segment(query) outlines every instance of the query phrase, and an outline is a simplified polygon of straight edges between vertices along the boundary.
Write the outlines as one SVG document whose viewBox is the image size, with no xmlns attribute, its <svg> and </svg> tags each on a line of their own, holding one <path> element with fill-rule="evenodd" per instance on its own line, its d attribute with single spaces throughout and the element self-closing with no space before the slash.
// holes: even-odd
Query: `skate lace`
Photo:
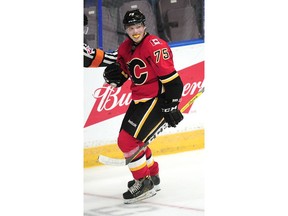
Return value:
<svg viewBox="0 0 288 216">
<path fill-rule="evenodd" d="M 134 182 L 133 187 L 132 185 L 129 189 L 129 191 L 133 194 L 140 189 L 142 184 L 141 183 L 139 180 L 135 180 L 135 184 Z"/>
</svg>

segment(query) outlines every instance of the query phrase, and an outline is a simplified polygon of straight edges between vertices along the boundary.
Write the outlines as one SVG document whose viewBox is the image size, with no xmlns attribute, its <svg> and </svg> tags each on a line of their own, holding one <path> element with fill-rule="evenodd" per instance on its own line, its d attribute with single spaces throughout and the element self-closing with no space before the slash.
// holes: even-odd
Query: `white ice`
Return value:
<svg viewBox="0 0 288 216">
<path fill-rule="evenodd" d="M 194 216 L 204 216 L 204 149 L 193 151 L 162 156 L 154 157 L 155 161 L 159 162 L 161 184 L 160 182 L 161 190 L 155 196 L 132 204 L 123 204 L 122 194 L 127 190 L 127 182 L 133 178 L 127 166 L 120 167 L 110 166 L 102 166 L 84 169 L 84 216 L 126 216 L 135 215 L 139 216 L 143 215 L 156 216 L 162 215 L 169 216 L 185 215 Z"/>
</svg>

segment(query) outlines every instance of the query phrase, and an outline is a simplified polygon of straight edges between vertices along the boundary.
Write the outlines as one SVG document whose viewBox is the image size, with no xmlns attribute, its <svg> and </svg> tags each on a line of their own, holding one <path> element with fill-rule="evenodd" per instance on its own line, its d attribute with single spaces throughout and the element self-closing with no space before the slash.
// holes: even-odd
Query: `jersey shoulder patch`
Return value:
<svg viewBox="0 0 288 216">
<path fill-rule="evenodd" d="M 152 38 L 150 41 L 151 45 L 154 46 L 161 44 L 161 43 L 158 38 Z"/>
<path fill-rule="evenodd" d="M 150 51 L 153 50 L 161 48 L 165 48 L 169 47 L 168 43 L 162 39 L 154 35 L 149 35 L 147 38 L 147 40 L 145 40 L 145 44 Z"/>
</svg>

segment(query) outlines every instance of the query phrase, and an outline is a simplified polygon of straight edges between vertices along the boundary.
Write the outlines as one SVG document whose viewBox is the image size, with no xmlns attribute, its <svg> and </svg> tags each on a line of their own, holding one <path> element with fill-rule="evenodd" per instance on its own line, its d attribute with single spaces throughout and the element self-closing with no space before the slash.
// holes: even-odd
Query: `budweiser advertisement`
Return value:
<svg viewBox="0 0 288 216">
<path fill-rule="evenodd" d="M 131 101 L 130 84 L 131 84 L 129 79 L 122 87 L 118 88 L 112 88 L 110 85 L 106 84 L 94 90 L 93 95 L 95 102 L 91 110 L 85 123 L 84 128 L 98 123 L 112 118 L 125 113 Z M 182 96 L 182 100 L 179 106 L 180 110 L 191 99 L 198 93 L 202 86 L 204 79 L 204 60 L 198 63 L 178 71 L 184 85 Z M 184 111 L 187 114 L 193 105 Z"/>
</svg>

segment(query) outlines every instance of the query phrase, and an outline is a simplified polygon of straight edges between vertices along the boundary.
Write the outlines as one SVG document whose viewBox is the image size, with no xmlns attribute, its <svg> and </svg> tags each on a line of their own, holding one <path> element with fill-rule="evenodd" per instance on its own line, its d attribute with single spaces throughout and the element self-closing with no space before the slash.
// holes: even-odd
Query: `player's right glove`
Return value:
<svg viewBox="0 0 288 216">
<path fill-rule="evenodd" d="M 176 127 L 179 122 L 183 120 L 183 116 L 179 109 L 178 108 L 179 100 L 177 99 L 172 99 L 168 100 L 164 99 L 163 103 L 162 101 L 161 109 L 165 120 L 168 124 L 169 127 Z"/>
<path fill-rule="evenodd" d="M 123 85 L 126 80 L 127 80 L 129 76 L 121 69 L 120 64 L 116 62 L 117 63 L 113 63 L 107 66 L 104 71 L 103 76 L 105 80 L 105 82 L 109 84 L 114 87 L 119 87 Z"/>
</svg>

